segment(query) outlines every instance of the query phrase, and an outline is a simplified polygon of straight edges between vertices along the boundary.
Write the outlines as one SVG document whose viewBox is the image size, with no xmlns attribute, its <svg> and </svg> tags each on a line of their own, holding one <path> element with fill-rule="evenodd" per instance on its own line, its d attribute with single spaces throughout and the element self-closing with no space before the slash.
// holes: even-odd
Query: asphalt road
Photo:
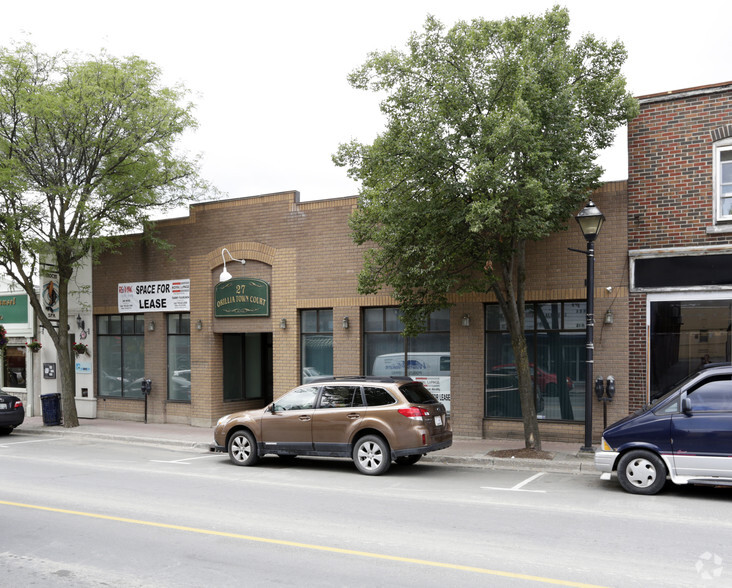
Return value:
<svg viewBox="0 0 732 588">
<path fill-rule="evenodd" d="M 594 476 L 459 467 L 422 463 L 409 467 L 393 467 L 385 477 L 360 476 L 350 461 L 300 458 L 289 465 L 272 456 L 253 468 L 231 466 L 226 455 L 201 451 L 29 435 L 18 431 L 0 439 L 0 586 L 423 586 L 716 586 L 732 584 L 732 490 L 671 487 L 655 497 L 632 496 Z"/>
</svg>

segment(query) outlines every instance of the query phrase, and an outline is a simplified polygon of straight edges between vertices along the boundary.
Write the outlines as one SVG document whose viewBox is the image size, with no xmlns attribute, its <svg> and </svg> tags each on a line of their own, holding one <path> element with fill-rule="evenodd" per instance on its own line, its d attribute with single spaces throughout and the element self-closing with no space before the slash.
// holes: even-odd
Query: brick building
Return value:
<svg viewBox="0 0 732 588">
<path fill-rule="evenodd" d="M 705 362 L 730 360 L 732 308 L 732 82 L 640 97 L 640 115 L 629 125 L 628 234 L 630 284 L 629 409 L 636 409 Z"/>
<path fill-rule="evenodd" d="M 408 341 L 401 336 L 397 310 L 390 295 L 360 296 L 357 291 L 357 276 L 362 264 L 362 250 L 352 243 L 347 220 L 357 202 L 355 198 L 300 202 L 297 191 L 192 205 L 188 217 L 157 222 L 157 232 L 174 247 L 167 253 L 150 246 L 139 236 L 130 236 L 121 251 L 105 254 L 93 272 L 93 345 L 94 395 L 98 417 L 183 423 L 208 427 L 224 414 L 263 404 L 318 374 L 404 374 L 422 379 L 450 407 L 455 434 L 465 436 L 523 437 L 508 336 L 494 300 L 488 295 L 453 296 L 453 306 L 432 316 L 428 332 Z M 584 249 L 585 242 L 574 220 L 568 219 L 569 229 L 528 247 L 527 323 L 544 439 L 582 441 L 584 428 L 585 256 L 567 250 L 571 247 Z M 593 197 L 607 219 L 596 245 L 597 254 L 595 351 L 596 375 L 615 375 L 619 398 L 609 407 L 611 420 L 627 413 L 627 351 L 626 182 L 604 185 Z M 260 300 L 268 302 L 265 312 L 220 314 L 220 307 L 236 296 L 217 296 L 224 283 L 250 292 L 251 282 L 266 289 Z M 183 287 L 189 304 L 176 308 L 172 298 L 166 308 L 146 291 Z M 603 427 L 602 405 L 595 403 L 594 428 L 597 437 Z M 139 383 L 149 377 L 153 389 L 145 404 Z M 142 291 L 129 307 L 120 291 Z M 224 266 L 233 279 L 220 281 Z M 603 320 L 609 310 L 613 322 Z"/>
</svg>

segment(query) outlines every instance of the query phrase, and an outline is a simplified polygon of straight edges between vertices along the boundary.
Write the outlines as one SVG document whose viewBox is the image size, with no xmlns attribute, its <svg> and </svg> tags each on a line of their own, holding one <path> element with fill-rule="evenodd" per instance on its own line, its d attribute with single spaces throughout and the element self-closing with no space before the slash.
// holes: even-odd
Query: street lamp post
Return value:
<svg viewBox="0 0 732 588">
<path fill-rule="evenodd" d="M 587 204 L 577 215 L 576 219 L 587 242 L 587 272 L 586 285 L 587 289 L 586 316 L 586 363 L 585 386 L 585 436 L 584 445 L 580 451 L 592 452 L 592 400 L 594 352 L 594 243 L 605 219 L 601 212 L 590 199 Z"/>
</svg>

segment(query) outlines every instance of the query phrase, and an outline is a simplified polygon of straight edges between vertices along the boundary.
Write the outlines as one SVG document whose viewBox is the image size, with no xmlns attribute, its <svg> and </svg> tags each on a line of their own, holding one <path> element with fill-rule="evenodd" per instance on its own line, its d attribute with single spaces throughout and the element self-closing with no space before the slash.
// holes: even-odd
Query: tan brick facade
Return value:
<svg viewBox="0 0 732 588">
<path fill-rule="evenodd" d="M 333 309 L 333 358 L 335 375 L 363 374 L 362 307 L 394 305 L 389 295 L 362 296 L 357 293 L 357 276 L 361 267 L 363 250 L 352 243 L 347 220 L 357 201 L 353 198 L 300 203 L 296 191 L 275 194 L 193 205 L 189 217 L 158 222 L 156 233 L 174 247 L 168 252 L 159 251 L 137 236 L 130 236 L 120 251 L 104 255 L 93 273 L 93 314 L 117 314 L 117 287 L 119 283 L 181 279 L 191 279 L 191 403 L 166 401 L 166 314 L 145 312 L 145 325 L 155 321 L 155 331 L 145 330 L 145 376 L 153 379 L 153 391 L 148 402 L 148 421 L 211 426 L 221 415 L 259 404 L 263 401 L 223 402 L 222 354 L 224 333 L 273 333 L 273 385 L 275 398 L 300 383 L 300 311 L 304 309 Z M 609 406 L 610 420 L 627 413 L 628 279 L 626 249 L 627 194 L 625 181 L 605 184 L 593 197 L 607 219 L 596 245 L 595 334 L 595 375 L 616 377 L 618 391 L 617 400 Z M 522 426 L 519 420 L 484 419 L 485 354 L 484 304 L 493 301 L 490 295 L 473 295 L 451 297 L 452 417 L 455 434 L 468 437 L 497 436 L 522 437 Z M 586 257 L 567 248 L 585 249 L 585 242 L 574 220 L 569 220 L 568 230 L 528 247 L 527 301 L 585 300 Z M 234 277 L 255 277 L 270 283 L 270 317 L 251 318 L 214 318 L 213 291 L 223 267 L 222 250 L 226 247 L 233 258 L 247 260 L 244 266 L 226 256 L 226 268 Z M 99 398 L 99 417 L 142 420 L 145 405 L 140 399 Z M 583 423 L 541 422 L 545 439 L 582 441 Z M 602 427 L 602 404 L 595 402 L 593 427 L 598 437 Z M 611 308 L 615 322 L 605 325 L 602 319 Z M 462 327 L 462 316 L 470 315 L 470 327 Z M 344 317 L 348 317 L 348 329 L 342 328 Z M 279 328 L 284 318 L 287 328 Z"/>
</svg>

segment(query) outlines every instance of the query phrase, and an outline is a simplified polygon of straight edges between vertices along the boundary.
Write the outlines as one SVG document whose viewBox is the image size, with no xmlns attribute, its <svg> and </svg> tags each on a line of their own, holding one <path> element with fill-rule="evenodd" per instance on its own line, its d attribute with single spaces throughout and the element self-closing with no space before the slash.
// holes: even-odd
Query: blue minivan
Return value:
<svg viewBox="0 0 732 588">
<path fill-rule="evenodd" d="M 604 431 L 600 448 L 595 454 L 595 468 L 602 472 L 601 478 L 608 481 L 616 471 L 619 483 L 627 492 L 649 495 L 659 492 L 669 477 L 675 484 L 699 484 L 719 486 L 732 486 L 732 363 L 707 365 L 677 384 L 668 392 L 645 407 L 612 425 Z"/>
</svg>

